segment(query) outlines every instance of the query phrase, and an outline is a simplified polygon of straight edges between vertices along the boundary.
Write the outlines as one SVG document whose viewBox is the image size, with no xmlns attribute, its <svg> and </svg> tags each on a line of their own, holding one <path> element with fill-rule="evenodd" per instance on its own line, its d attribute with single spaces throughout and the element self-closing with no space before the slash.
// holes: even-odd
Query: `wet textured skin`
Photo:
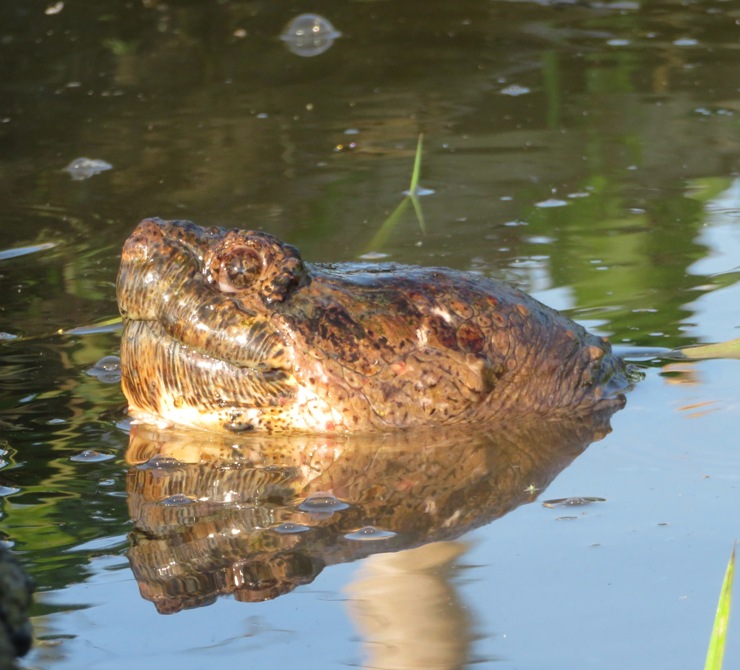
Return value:
<svg viewBox="0 0 740 670">
<path fill-rule="evenodd" d="M 264 232 L 201 228 L 188 221 L 142 220 L 124 246 L 117 290 L 124 327 L 121 349 L 122 382 L 132 416 L 143 421 L 182 425 L 222 432 L 370 432 L 487 421 L 521 414 L 564 415 L 625 402 L 621 393 L 629 384 L 625 367 L 604 339 L 595 337 L 564 316 L 509 285 L 477 275 L 446 269 L 383 264 L 312 264 L 303 262 L 297 249 Z"/>
</svg>

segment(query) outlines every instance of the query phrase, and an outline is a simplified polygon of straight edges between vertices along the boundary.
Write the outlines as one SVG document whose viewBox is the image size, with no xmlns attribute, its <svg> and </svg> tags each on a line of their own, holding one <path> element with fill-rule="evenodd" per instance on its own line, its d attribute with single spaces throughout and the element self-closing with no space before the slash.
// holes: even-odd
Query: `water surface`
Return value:
<svg viewBox="0 0 740 670">
<path fill-rule="evenodd" d="M 433 502 L 447 491 L 458 514 L 443 534 L 423 527 L 423 502 L 406 479 L 394 489 L 409 510 L 407 526 L 361 505 L 358 492 L 388 485 L 387 473 L 344 487 L 299 488 L 278 466 L 236 479 L 226 500 L 185 485 L 194 465 L 141 467 L 120 424 L 121 389 L 88 370 L 119 347 L 114 326 L 63 332 L 116 317 L 114 283 L 121 245 L 141 217 L 189 218 L 202 224 L 263 228 L 297 245 L 310 262 L 368 258 L 462 268 L 509 280 L 596 331 L 628 353 L 737 338 L 740 297 L 740 12 L 735 2 L 411 2 L 106 2 L 0 3 L 0 409 L 0 537 L 12 545 L 39 586 L 33 620 L 39 640 L 22 665 L 29 668 L 209 667 L 223 661 L 264 668 L 300 664 L 306 667 L 553 668 L 700 668 L 725 563 L 736 537 L 740 488 L 738 361 L 670 362 L 644 358 L 645 376 L 595 444 L 553 450 L 564 461 L 529 480 L 507 504 L 475 504 L 476 487 L 464 477 L 497 472 L 501 441 L 422 452 L 407 446 L 371 446 L 382 462 L 424 472 Z M 422 225 L 410 207 L 392 227 L 381 227 L 408 187 L 418 133 L 424 133 Z M 263 602 L 242 602 L 224 575 L 246 575 L 258 586 L 279 573 L 288 589 Z M 299 39 L 285 27 L 307 12 L 331 22 L 313 41 Z M 270 550 L 305 547 L 312 560 L 267 560 Z M 588 496 L 606 499 L 583 506 L 545 507 L 545 500 Z M 732 620 L 726 661 L 729 668 L 740 653 L 740 629 Z M 329 494 L 349 507 L 321 512 L 309 494 Z M 153 596 L 167 592 L 173 615 L 160 614 Z M 346 452 L 344 477 L 363 460 L 351 447 Z M 460 452 L 477 464 L 452 478 Z M 248 569 L 246 557 L 262 552 L 262 562 Z M 169 581 L 166 566 L 183 571 Z"/>
</svg>

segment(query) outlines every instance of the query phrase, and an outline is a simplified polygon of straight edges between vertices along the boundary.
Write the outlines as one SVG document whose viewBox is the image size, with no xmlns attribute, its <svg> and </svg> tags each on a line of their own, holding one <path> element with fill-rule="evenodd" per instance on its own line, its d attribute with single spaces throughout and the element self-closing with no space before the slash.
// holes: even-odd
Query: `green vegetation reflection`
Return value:
<svg viewBox="0 0 740 670">
<path fill-rule="evenodd" d="M 413 169 L 409 188 L 405 197 L 387 218 L 381 226 L 371 241 L 368 250 L 376 252 L 382 249 L 391 233 L 398 223 L 410 202 L 412 205 L 422 234 L 426 234 L 426 225 L 421 205 L 418 198 L 420 191 L 418 186 L 421 166 L 423 142 L 423 133 L 419 133 Z"/>
</svg>

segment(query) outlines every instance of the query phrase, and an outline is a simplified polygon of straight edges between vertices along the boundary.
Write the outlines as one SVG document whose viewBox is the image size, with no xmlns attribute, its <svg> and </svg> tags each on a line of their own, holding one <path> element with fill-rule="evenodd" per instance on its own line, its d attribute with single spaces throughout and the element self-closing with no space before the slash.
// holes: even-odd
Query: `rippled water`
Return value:
<svg viewBox="0 0 740 670">
<path fill-rule="evenodd" d="M 0 3 L 0 465 L 0 537 L 12 546 L 39 586 L 33 617 L 37 640 L 24 668 L 208 667 L 221 661 L 266 668 L 298 663 L 305 667 L 444 668 L 701 667 L 725 562 L 738 535 L 740 378 L 737 360 L 659 362 L 649 352 L 738 337 L 740 258 L 740 10 L 732 1 L 404 3 L 108 2 Z M 114 284 L 121 245 L 140 218 L 150 215 L 269 230 L 291 242 L 311 261 L 374 259 L 452 266 L 508 279 L 613 341 L 620 351 L 643 362 L 645 376 L 610 425 L 512 428 L 503 435 L 438 436 L 400 443 L 248 444 L 226 458 L 222 446 L 127 432 L 121 410 L 124 400 L 105 359 L 118 351 Z M 384 225 L 408 189 L 418 134 L 425 134 L 420 185 L 429 193 Z M 726 664 L 740 657 L 740 628 L 732 620 Z M 546 506 L 546 500 L 601 497 L 588 505 Z"/>
</svg>

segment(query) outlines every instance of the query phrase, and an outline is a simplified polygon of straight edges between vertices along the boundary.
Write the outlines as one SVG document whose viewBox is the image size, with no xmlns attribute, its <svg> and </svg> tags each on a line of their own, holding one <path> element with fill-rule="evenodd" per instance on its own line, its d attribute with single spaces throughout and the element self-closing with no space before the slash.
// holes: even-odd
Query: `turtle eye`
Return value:
<svg viewBox="0 0 740 670">
<path fill-rule="evenodd" d="M 221 261 L 218 276 L 218 289 L 226 293 L 235 293 L 250 287 L 260 275 L 262 270 L 262 258 L 255 250 L 247 247 L 237 247 L 228 252 Z"/>
</svg>

